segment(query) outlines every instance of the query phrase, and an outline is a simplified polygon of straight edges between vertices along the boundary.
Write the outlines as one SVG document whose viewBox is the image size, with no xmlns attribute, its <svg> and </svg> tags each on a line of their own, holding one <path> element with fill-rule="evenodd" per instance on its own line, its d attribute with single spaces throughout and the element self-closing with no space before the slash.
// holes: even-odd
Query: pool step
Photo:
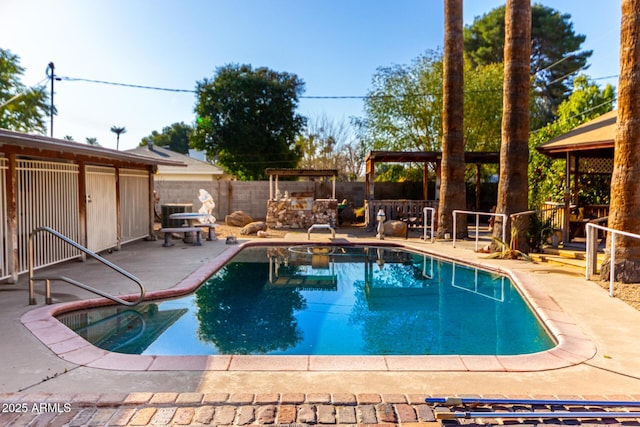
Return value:
<svg viewBox="0 0 640 427">
<path fill-rule="evenodd" d="M 586 267 L 586 252 L 562 249 L 545 248 L 543 254 L 530 254 L 530 257 L 537 262 L 545 262 L 556 265 L 571 267 L 584 271 Z M 604 253 L 598 253 L 597 258 L 597 264 L 598 270 L 604 259 Z"/>
</svg>

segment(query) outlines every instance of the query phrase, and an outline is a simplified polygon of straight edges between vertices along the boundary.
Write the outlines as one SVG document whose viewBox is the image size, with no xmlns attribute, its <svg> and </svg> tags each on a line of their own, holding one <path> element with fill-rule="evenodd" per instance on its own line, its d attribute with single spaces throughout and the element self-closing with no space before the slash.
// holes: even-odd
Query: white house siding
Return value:
<svg viewBox="0 0 640 427">
<path fill-rule="evenodd" d="M 124 169 L 120 169 L 119 174 L 120 189 L 121 229 L 121 243 L 125 243 L 142 238 L 147 237 L 149 233 L 150 210 L 149 209 L 149 175 L 148 171 Z"/>
<path fill-rule="evenodd" d="M 19 274 L 28 270 L 28 242 L 30 233 L 38 227 L 46 226 L 52 228 L 73 240 L 77 241 L 79 236 L 78 205 L 79 201 L 78 192 L 78 165 L 65 163 L 18 159 L 16 163 L 17 181 L 16 186 L 19 265 Z M 77 250 L 50 234 L 46 233 L 38 233 L 34 239 L 34 247 L 36 247 L 34 263 L 36 268 L 49 265 L 78 256 Z M 3 250 L 8 251 L 6 243 Z"/>
</svg>

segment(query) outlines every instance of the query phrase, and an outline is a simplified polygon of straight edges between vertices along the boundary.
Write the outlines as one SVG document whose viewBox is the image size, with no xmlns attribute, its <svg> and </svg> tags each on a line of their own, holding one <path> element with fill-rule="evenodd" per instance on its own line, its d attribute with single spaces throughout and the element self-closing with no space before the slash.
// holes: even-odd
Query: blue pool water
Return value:
<svg viewBox="0 0 640 427">
<path fill-rule="evenodd" d="M 552 348 L 555 344 L 509 279 L 504 276 L 402 249 L 377 247 L 282 246 L 245 248 L 192 294 L 181 298 L 144 303 L 134 308 L 114 307 L 97 308 L 60 315 L 59 320 L 99 347 L 115 352 L 152 355 L 274 354 L 318 355 L 508 355 L 532 353 Z"/>
</svg>

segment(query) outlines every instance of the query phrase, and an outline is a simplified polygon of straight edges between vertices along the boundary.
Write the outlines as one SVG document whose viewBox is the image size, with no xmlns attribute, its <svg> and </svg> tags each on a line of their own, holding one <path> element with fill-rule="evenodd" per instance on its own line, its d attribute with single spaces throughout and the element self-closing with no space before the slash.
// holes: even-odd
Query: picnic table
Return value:
<svg viewBox="0 0 640 427">
<path fill-rule="evenodd" d="M 189 212 L 183 213 L 175 213 L 168 216 L 172 219 L 185 220 L 185 223 L 183 227 L 175 228 L 162 228 L 161 231 L 165 233 L 165 246 L 171 246 L 168 241 L 168 237 L 171 233 L 178 232 L 182 232 L 185 236 L 183 240 L 186 243 L 193 243 L 196 245 L 200 245 L 200 236 L 202 228 L 208 228 L 208 235 L 207 240 L 217 240 L 214 231 L 218 224 L 212 223 L 200 223 L 199 221 L 209 218 L 209 215 L 205 213 Z M 196 239 L 195 244 L 188 233 L 196 233 Z"/>
</svg>

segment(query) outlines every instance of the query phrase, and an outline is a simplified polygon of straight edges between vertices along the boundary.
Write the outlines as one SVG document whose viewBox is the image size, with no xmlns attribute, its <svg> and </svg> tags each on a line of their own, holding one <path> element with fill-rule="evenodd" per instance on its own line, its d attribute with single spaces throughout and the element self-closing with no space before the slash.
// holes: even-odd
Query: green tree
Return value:
<svg viewBox="0 0 640 427">
<path fill-rule="evenodd" d="M 127 132 L 125 127 L 112 126 L 110 130 L 117 135 L 117 139 L 116 150 L 119 150 L 119 145 L 120 135 Z"/>
<path fill-rule="evenodd" d="M 638 121 L 640 114 L 640 44 L 638 38 L 640 31 L 640 0 L 622 0 L 620 51 L 620 68 L 618 108 L 614 152 L 614 162 L 611 186 L 611 199 L 608 226 L 614 229 L 637 234 L 640 233 L 640 172 L 638 168 L 640 162 L 640 125 Z M 620 235 L 616 238 L 615 257 L 615 269 L 614 280 L 626 283 L 640 283 L 640 240 Z M 610 233 L 607 244 L 609 249 L 601 269 L 601 280 L 608 280 L 612 273 L 609 269 L 611 254 L 612 237 Z"/>
<path fill-rule="evenodd" d="M 535 95 L 532 99 L 533 108 L 531 124 L 534 129 L 554 120 L 558 106 L 571 90 L 573 77 L 585 67 L 593 51 L 579 50 L 586 37 L 574 32 L 571 16 L 539 4 L 534 4 L 532 7 L 530 73 L 535 77 L 533 85 Z M 477 17 L 472 24 L 465 28 L 465 52 L 474 65 L 479 65 L 504 62 L 505 6 L 499 6 L 481 17 Z"/>
<path fill-rule="evenodd" d="M 571 130 L 581 124 L 597 117 L 611 110 L 616 97 L 615 89 L 610 85 L 601 88 L 582 73 L 574 81 L 573 91 L 569 97 L 558 106 L 558 119 L 532 133 L 529 138 L 530 155 L 529 164 L 529 201 L 531 209 L 537 209 L 546 201 L 562 202 L 564 200 L 566 167 L 564 159 L 556 160 L 538 152 L 535 148 L 544 143 Z M 583 188 L 584 193 L 577 195 L 589 203 L 608 203 L 608 189 L 594 183 Z"/>
<path fill-rule="evenodd" d="M 530 87 L 529 60 L 531 52 L 531 7 L 530 0 L 507 0 L 505 24 L 505 48 L 502 133 L 502 141 L 500 155 L 500 170 L 496 213 L 509 215 L 528 210 L 528 177 L 527 172 L 529 152 L 528 147 L 529 121 L 529 101 Z M 527 250 L 526 231 L 528 227 L 528 217 L 522 217 L 525 221 L 508 221 L 504 224 L 499 216 L 495 221 L 493 232 L 495 237 L 501 237 L 502 231 L 506 228 L 506 235 L 511 236 L 512 230 L 518 238 L 512 242 L 517 250 Z"/>
<path fill-rule="evenodd" d="M 268 167 L 285 168 L 296 167 L 301 157 L 301 153 L 296 143 L 296 137 L 305 125 L 306 119 L 295 112 L 299 96 L 304 92 L 304 82 L 294 74 L 274 71 L 264 67 L 254 69 L 249 65 L 227 65 L 217 69 L 214 79 L 205 79 L 197 83 L 197 101 L 195 109 L 198 118 L 193 140 L 193 148 L 205 150 L 210 157 L 217 156 L 219 164 L 233 174 L 244 180 L 265 179 L 264 169 Z"/>
<path fill-rule="evenodd" d="M 453 232 L 453 222 L 452 211 L 465 209 L 466 205 L 465 167 L 464 114 L 464 60 L 463 37 L 463 0 L 445 0 L 445 42 L 443 66 L 443 127 L 440 198 L 438 209 L 438 218 L 437 237 L 441 239 L 447 234 Z M 465 238 L 467 234 L 466 217 L 462 217 L 460 227 L 457 231 L 458 237 Z"/>
<path fill-rule="evenodd" d="M 365 116 L 354 120 L 358 135 L 369 150 L 426 151 L 440 151 L 442 139 L 442 81 L 443 77 L 442 52 L 436 51 L 429 51 L 408 65 L 379 68 L 372 80 L 373 87 L 368 93 L 364 103 Z M 464 63 L 464 136 L 467 151 L 497 151 L 500 145 L 500 131 L 502 112 L 502 89 L 503 69 L 502 64 L 495 64 L 473 67 L 469 61 Z"/>
<path fill-rule="evenodd" d="M 97 138 L 93 137 L 86 137 L 85 139 L 87 144 L 93 146 L 99 147 L 100 145 L 98 142 Z"/>
<path fill-rule="evenodd" d="M 193 130 L 191 126 L 181 122 L 179 123 L 175 123 L 170 126 L 164 127 L 160 133 L 154 130 L 149 136 L 143 138 L 139 146 L 146 146 L 150 143 L 167 148 L 175 152 L 184 154 L 188 154 L 190 144 L 190 140 Z"/>
<path fill-rule="evenodd" d="M 365 116 L 354 120 L 358 137 L 365 150 L 428 151 L 440 151 L 442 140 L 442 83 L 443 79 L 442 51 L 428 51 L 408 65 L 379 68 L 372 81 L 373 86 L 364 102 Z M 464 118 L 463 129 L 466 151 L 499 151 L 501 133 L 503 68 L 501 63 L 474 67 L 466 60 L 464 66 Z M 421 182 L 423 165 L 410 165 L 405 168 L 405 179 L 411 176 L 417 176 Z M 384 172 L 376 174 L 376 180 L 383 180 Z M 397 177 L 397 168 L 393 166 L 394 172 L 387 176 Z M 490 168 L 484 168 L 484 173 L 491 174 Z M 386 168 L 380 164 L 380 169 Z"/>
<path fill-rule="evenodd" d="M 348 122 L 335 120 L 324 114 L 309 121 L 308 125 L 304 131 L 297 136 L 296 143 L 303 155 L 298 166 L 302 168 L 329 169 L 338 169 L 339 179 L 345 181 L 353 181 L 358 179 L 361 175 L 365 154 L 362 149 L 362 144 L 356 139 Z"/>
<path fill-rule="evenodd" d="M 44 86 L 35 88 L 28 88 L 22 84 L 21 77 L 25 70 L 19 63 L 19 57 L 4 49 L 0 49 L 0 128 L 8 129 L 23 132 L 31 132 L 46 133 L 46 118 L 49 114 L 48 96 Z"/>
<path fill-rule="evenodd" d="M 442 101 L 442 52 L 430 50 L 416 59 L 409 65 L 398 65 L 378 68 L 372 79 L 372 87 L 369 91 L 364 103 L 365 116 L 354 120 L 359 136 L 369 150 L 422 151 L 439 151 L 441 144 L 442 123 L 441 119 Z"/>
</svg>

